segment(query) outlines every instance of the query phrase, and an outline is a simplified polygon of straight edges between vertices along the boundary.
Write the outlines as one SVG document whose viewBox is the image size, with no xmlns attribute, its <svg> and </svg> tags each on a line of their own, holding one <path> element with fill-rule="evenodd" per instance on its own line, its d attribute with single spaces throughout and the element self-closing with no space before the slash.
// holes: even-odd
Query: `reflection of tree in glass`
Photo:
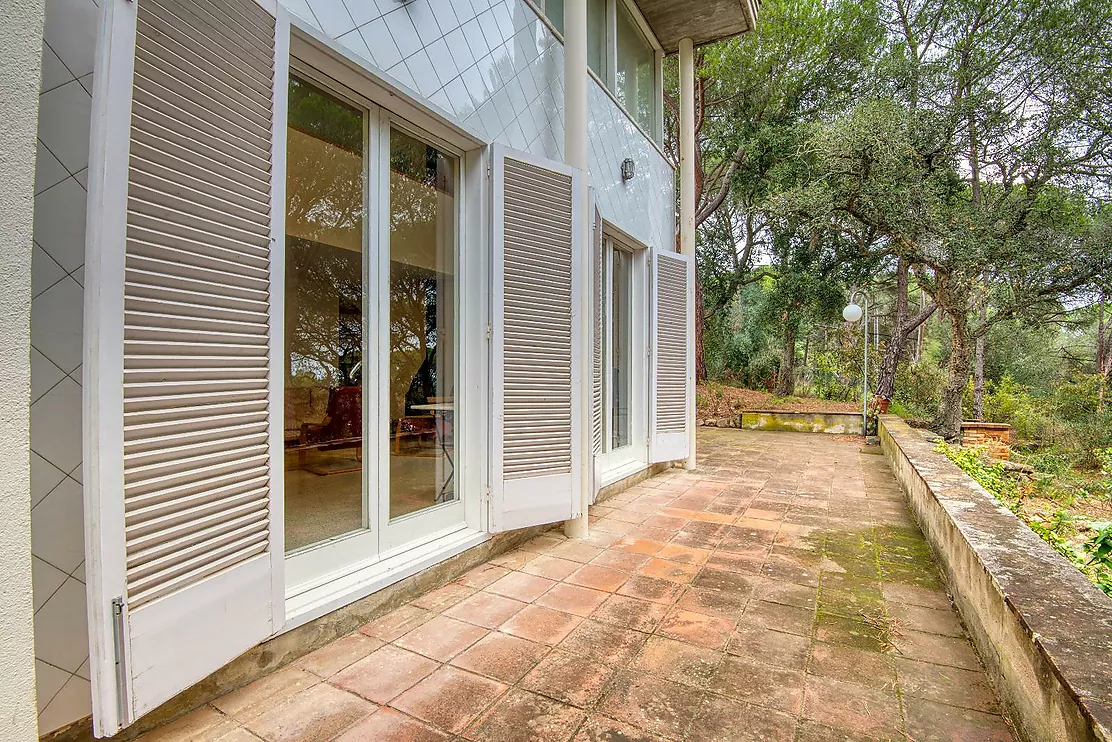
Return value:
<svg viewBox="0 0 1112 742">
<path fill-rule="evenodd" d="M 445 319 L 437 315 L 440 280 L 452 280 L 443 270 L 451 270 L 454 259 L 454 237 L 450 220 L 454 218 L 453 200 L 455 187 L 454 161 L 434 148 L 395 129 L 391 131 L 390 220 L 391 246 L 390 301 L 390 381 L 392 418 L 406 415 L 406 406 L 427 402 L 430 397 L 444 395 L 438 384 L 436 355 L 439 323 Z"/>
<path fill-rule="evenodd" d="M 286 285 L 293 289 L 287 295 L 287 347 L 295 386 L 299 379 L 309 385 L 346 386 L 359 385 L 361 381 L 362 307 L 361 254 L 347 250 L 289 236 L 286 251 Z"/>
<path fill-rule="evenodd" d="M 362 262 L 364 209 L 363 112 L 294 77 L 289 83 L 287 164 L 286 327 L 290 382 L 294 386 L 350 386 L 361 384 L 362 316 Z"/>
<path fill-rule="evenodd" d="M 287 157 L 287 219 L 292 231 L 302 236 L 332 243 L 336 241 L 335 233 L 348 233 L 357 240 L 351 247 L 359 248 L 364 212 L 363 185 L 363 112 L 344 103 L 296 78 L 290 78 L 288 119 L 290 135 Z"/>
</svg>

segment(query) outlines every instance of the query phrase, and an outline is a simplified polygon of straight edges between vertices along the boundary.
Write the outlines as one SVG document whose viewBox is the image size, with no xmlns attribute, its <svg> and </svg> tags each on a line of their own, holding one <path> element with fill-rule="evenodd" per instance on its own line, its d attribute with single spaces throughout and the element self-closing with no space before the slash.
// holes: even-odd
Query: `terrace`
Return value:
<svg viewBox="0 0 1112 742">
<path fill-rule="evenodd" d="M 549 531 L 312 653 L 143 737 L 149 742 L 177 740 L 553 740 L 843 740 L 1013 739 L 981 664 L 951 605 L 931 553 L 884 458 L 861 450 L 860 438 L 701 428 L 698 471 L 671 470 L 593 507 L 591 537 L 583 543 Z"/>
</svg>

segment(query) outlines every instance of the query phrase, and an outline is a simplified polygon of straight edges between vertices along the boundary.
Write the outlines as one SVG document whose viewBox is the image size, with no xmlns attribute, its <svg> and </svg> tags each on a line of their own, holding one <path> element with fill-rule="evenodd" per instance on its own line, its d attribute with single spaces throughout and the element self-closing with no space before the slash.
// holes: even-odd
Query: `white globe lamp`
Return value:
<svg viewBox="0 0 1112 742">
<path fill-rule="evenodd" d="M 862 307 L 856 303 L 851 301 L 843 310 L 842 315 L 845 320 L 850 323 L 854 323 L 861 319 L 863 312 Z"/>
</svg>

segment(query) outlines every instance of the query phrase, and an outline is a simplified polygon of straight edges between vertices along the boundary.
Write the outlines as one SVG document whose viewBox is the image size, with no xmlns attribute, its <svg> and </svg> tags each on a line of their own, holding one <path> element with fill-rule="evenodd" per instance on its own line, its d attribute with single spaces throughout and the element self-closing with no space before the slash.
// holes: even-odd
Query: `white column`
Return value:
<svg viewBox="0 0 1112 742">
<path fill-rule="evenodd" d="M 587 0 L 566 0 L 564 7 L 564 158 L 566 164 L 583 171 L 581 199 L 585 209 L 580 226 L 582 245 L 589 245 L 591 219 L 587 218 L 588 125 L 587 8 Z M 581 516 L 565 523 L 565 534 L 572 538 L 586 538 L 588 534 L 588 510 L 591 494 L 593 463 L 591 459 L 591 398 L 589 394 L 581 394 L 582 408 L 580 432 L 583 455 L 580 474 Z M 591 292 L 585 289 L 581 296 L 580 320 L 586 329 L 592 315 Z M 590 259 L 585 259 L 577 268 L 581 274 L 581 286 L 590 287 Z M 588 368 L 592 352 L 590 332 L 581 333 L 583 358 L 587 360 Z"/>
<path fill-rule="evenodd" d="M 5 187 L 0 193 L 0 251 L 4 256 L 4 267 L 0 275 L 0 508 L 0 638 L 0 727 L 4 741 L 33 742 L 38 738 L 33 629 L 29 447 L 31 260 L 36 145 L 45 0 L 33 0 L 6 5 L 5 22 L 0 31 L 0 121 L 0 169 L 5 175 Z"/>
<path fill-rule="evenodd" d="M 695 234 L 695 122 L 693 41 L 689 38 L 680 39 L 678 50 L 680 93 L 679 140 L 680 174 L 680 253 L 694 257 L 696 241 Z M 695 386 L 694 349 L 694 317 L 691 317 L 688 329 L 688 343 L 689 403 L 688 407 L 689 453 L 685 466 L 688 471 L 696 468 Z"/>
</svg>

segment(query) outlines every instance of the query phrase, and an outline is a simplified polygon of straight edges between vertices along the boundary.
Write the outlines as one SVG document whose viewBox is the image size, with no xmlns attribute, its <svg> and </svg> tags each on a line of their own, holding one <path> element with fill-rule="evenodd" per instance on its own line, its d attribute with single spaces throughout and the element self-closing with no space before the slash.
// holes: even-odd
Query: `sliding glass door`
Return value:
<svg viewBox="0 0 1112 742">
<path fill-rule="evenodd" d="M 287 139 L 287 195 L 284 308 L 285 320 L 285 532 L 288 584 L 300 586 L 428 540 L 465 522 L 456 474 L 457 294 L 459 157 L 398 122 L 376 106 L 308 73 L 290 75 Z"/>
</svg>

